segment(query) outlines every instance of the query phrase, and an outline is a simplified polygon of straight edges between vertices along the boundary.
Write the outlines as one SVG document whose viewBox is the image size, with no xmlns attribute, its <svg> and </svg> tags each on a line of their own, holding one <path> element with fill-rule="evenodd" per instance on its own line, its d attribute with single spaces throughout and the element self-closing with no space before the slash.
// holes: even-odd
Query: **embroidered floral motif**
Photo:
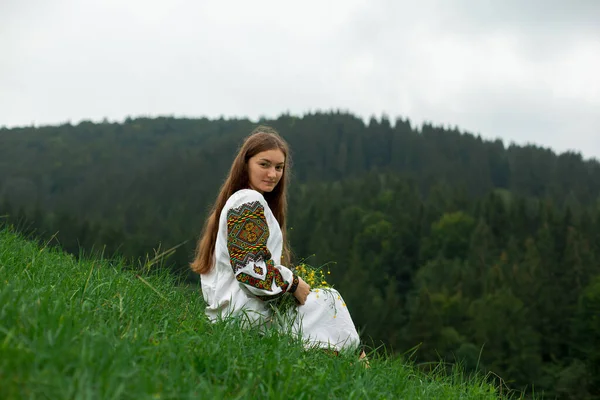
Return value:
<svg viewBox="0 0 600 400">
<path fill-rule="evenodd" d="M 288 285 L 284 280 L 279 270 L 275 268 L 274 264 L 272 260 L 269 260 L 266 262 L 267 266 L 267 273 L 265 279 L 261 279 L 253 277 L 247 274 L 242 272 L 238 273 L 236 277 L 239 282 L 261 289 L 269 291 L 272 290 L 272 284 L 275 280 L 275 285 L 281 288 L 284 292 L 287 291 Z"/>
<path fill-rule="evenodd" d="M 251 222 L 247 222 L 244 227 L 244 232 L 241 233 L 241 234 L 247 242 L 254 243 L 258 238 L 258 236 L 261 232 L 260 228 L 257 228 L 256 225 Z"/>
<path fill-rule="evenodd" d="M 227 226 L 228 230 L 227 247 L 229 252 L 231 264 L 238 281 L 247 285 L 270 292 L 274 290 L 273 284 L 282 290 L 280 294 L 258 297 L 264 300 L 271 300 L 286 292 L 289 285 L 283 278 L 280 271 L 276 269 L 270 252 L 267 247 L 267 240 L 269 236 L 269 230 L 262 204 L 258 201 L 253 201 L 229 210 L 227 214 Z M 260 261 L 264 261 L 267 269 L 265 279 L 260 279 L 239 271 L 248 265 Z M 253 269 L 255 273 L 262 275 L 264 273 L 261 267 L 255 264 Z"/>
<path fill-rule="evenodd" d="M 228 234 L 227 245 L 229 252 L 231 262 L 234 273 L 251 262 L 270 259 L 271 257 L 266 245 L 269 234 L 268 226 L 264 213 L 264 209 L 259 201 L 245 203 L 238 207 L 229 210 L 227 214 L 227 224 Z"/>
<path fill-rule="evenodd" d="M 298 275 L 294 274 L 293 275 L 293 279 L 292 284 L 289 290 L 290 293 L 295 293 L 299 284 L 299 279 Z"/>
</svg>

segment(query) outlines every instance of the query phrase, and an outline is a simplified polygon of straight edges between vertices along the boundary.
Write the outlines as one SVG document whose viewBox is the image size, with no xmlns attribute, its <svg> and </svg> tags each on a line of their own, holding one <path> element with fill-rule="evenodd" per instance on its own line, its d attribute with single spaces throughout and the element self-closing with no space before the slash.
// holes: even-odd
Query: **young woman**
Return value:
<svg viewBox="0 0 600 400">
<path fill-rule="evenodd" d="M 301 335 L 307 347 L 319 347 L 339 351 L 344 349 L 359 348 L 359 336 L 341 295 L 335 290 L 311 290 L 308 284 L 295 274 L 290 267 L 290 256 L 286 238 L 286 217 L 287 209 L 286 186 L 289 174 L 289 147 L 273 128 L 260 126 L 246 139 L 233 162 L 229 174 L 222 187 L 198 243 L 196 256 L 191 266 L 194 271 L 200 274 L 203 296 L 207 304 L 206 313 L 211 321 L 232 317 L 241 318 L 252 325 L 270 324 L 274 315 L 269 303 L 283 296 L 295 296 L 297 307 L 287 312 L 289 327 L 293 333 Z"/>
</svg>

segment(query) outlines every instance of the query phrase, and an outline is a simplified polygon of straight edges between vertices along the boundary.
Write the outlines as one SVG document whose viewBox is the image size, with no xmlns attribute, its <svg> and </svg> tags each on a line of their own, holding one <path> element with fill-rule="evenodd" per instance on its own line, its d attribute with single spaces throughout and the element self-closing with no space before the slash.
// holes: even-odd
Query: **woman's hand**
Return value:
<svg viewBox="0 0 600 400">
<path fill-rule="evenodd" d="M 310 287 L 302 278 L 298 277 L 299 282 L 297 287 L 294 293 L 293 294 L 297 300 L 300 305 L 306 304 L 305 303 L 311 288 Z"/>
</svg>

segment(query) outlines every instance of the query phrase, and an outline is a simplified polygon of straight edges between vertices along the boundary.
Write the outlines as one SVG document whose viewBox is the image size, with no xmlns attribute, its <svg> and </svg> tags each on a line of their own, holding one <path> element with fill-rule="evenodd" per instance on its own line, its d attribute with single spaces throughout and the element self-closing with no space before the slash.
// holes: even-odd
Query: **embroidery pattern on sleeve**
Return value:
<svg viewBox="0 0 600 400">
<path fill-rule="evenodd" d="M 275 266 L 271 258 L 271 254 L 267 247 L 267 240 L 269 236 L 269 230 L 262 204 L 258 201 L 253 201 L 229 210 L 227 216 L 228 239 L 227 243 L 231 264 L 238 281 L 253 287 L 270 291 L 274 280 L 276 285 L 282 289 L 282 294 L 287 291 L 288 284 L 283 278 L 279 270 Z M 263 261 L 266 266 L 266 274 L 265 279 L 260 279 L 239 271 L 251 263 L 256 274 L 261 268 L 254 264 Z"/>
</svg>

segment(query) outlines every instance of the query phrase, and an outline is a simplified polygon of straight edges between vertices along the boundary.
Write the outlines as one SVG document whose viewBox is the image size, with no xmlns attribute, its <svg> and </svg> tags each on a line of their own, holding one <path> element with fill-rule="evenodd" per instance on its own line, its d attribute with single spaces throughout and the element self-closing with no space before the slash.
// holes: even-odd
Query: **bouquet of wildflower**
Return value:
<svg viewBox="0 0 600 400">
<path fill-rule="evenodd" d="M 327 290 L 334 287 L 328 283 L 326 277 L 331 274 L 327 264 L 317 267 L 312 266 L 304 262 L 299 264 L 291 269 L 296 275 L 304 280 L 311 288 L 311 292 L 316 292 L 318 297 L 321 292 L 327 292 Z M 271 304 L 274 313 L 280 317 L 284 315 L 289 315 L 295 311 L 298 304 L 295 296 L 281 296 L 274 304 Z"/>
<path fill-rule="evenodd" d="M 297 274 L 301 278 L 313 289 L 326 288 L 332 287 L 326 280 L 326 275 L 330 275 L 329 268 L 325 273 L 324 268 L 326 265 L 319 267 L 314 267 L 309 265 L 305 263 L 301 263 L 293 269 L 293 272 Z"/>
</svg>

